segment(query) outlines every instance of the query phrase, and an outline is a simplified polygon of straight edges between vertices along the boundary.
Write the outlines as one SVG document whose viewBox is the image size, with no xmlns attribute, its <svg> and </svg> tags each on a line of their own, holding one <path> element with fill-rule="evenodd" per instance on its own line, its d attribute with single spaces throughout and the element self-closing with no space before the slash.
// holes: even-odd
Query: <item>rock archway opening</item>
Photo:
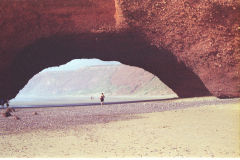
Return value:
<svg viewBox="0 0 240 160">
<path fill-rule="evenodd" d="M 9 83 L 12 85 L 4 86 L 0 86 L 5 92 L 1 92 L 2 96 L 8 95 L 10 99 L 16 96 L 18 92 L 22 89 L 33 76 L 42 70 L 49 67 L 56 66 L 66 63 L 73 59 L 92 58 L 97 58 L 106 61 L 117 61 L 132 66 L 136 66 L 150 72 L 155 75 L 178 95 L 178 97 L 189 97 L 206 96 L 210 95 L 208 90 L 198 76 L 190 69 L 182 63 L 169 51 L 163 48 L 154 46 L 148 43 L 145 36 L 135 30 L 131 31 L 122 31 L 107 33 L 103 32 L 99 33 L 69 34 L 57 34 L 53 36 L 39 39 L 24 48 L 14 59 L 9 70 L 5 74 L 6 80 L 10 79 Z"/>
<path fill-rule="evenodd" d="M 76 59 L 57 67 L 50 67 L 43 70 L 30 79 L 28 82 L 15 98 L 11 100 L 11 105 L 16 106 L 50 105 L 79 104 L 88 104 L 99 103 L 99 98 L 102 92 L 105 95 L 107 103 L 115 102 L 138 101 L 177 98 L 177 95 L 154 75 L 141 68 L 125 65 L 115 61 L 102 61 L 98 59 Z"/>
</svg>

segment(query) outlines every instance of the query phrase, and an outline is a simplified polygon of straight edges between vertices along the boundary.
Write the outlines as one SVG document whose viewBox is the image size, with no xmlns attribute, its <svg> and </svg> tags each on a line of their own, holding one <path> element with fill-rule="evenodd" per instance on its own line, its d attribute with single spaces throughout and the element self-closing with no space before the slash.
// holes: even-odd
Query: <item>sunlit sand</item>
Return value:
<svg viewBox="0 0 240 160">
<path fill-rule="evenodd" d="M 125 114 L 103 113 L 93 115 L 91 120 L 91 115 L 83 117 L 83 120 L 78 120 L 79 124 L 70 125 L 67 127 L 55 127 L 58 125 L 54 123 L 52 129 L 41 127 L 33 129 L 29 129 L 25 126 L 25 130 L 11 132 L 1 131 L 0 142 L 0 156 L 3 157 L 97 157 L 101 158 L 110 157 L 199 157 L 240 157 L 240 103 L 232 103 L 207 105 L 203 104 L 196 107 L 181 108 L 165 111 L 149 113 Z M 178 103 L 184 105 L 188 102 L 198 100 L 201 98 L 194 99 L 172 100 L 172 104 Z M 168 102 L 150 102 L 148 103 L 126 104 L 119 107 L 128 107 L 128 105 L 139 105 L 154 104 L 160 105 Z M 52 116 L 51 108 L 45 108 L 47 110 L 41 118 L 46 118 Z M 69 121 L 69 124 L 74 120 L 69 117 L 63 121 Z M 111 105 L 107 106 L 103 106 L 106 111 L 110 110 Z M 24 123 L 24 117 L 16 123 Z M 86 123 L 79 123 L 85 120 L 89 119 L 90 121 Z M 6 121 L 1 115 L 0 122 Z M 24 110 L 18 110 L 15 114 L 19 114 Z M 17 121 L 10 117 L 7 121 Z M 73 113 L 81 108 L 75 107 Z M 34 109 L 25 109 L 32 113 Z M 39 115 L 43 114 L 38 110 Z M 209 98 L 203 99 L 204 102 Z M 101 110 L 100 106 L 95 106 L 97 107 Z M 37 127 L 41 124 L 35 124 Z M 83 109 L 83 112 L 88 112 Z"/>
</svg>

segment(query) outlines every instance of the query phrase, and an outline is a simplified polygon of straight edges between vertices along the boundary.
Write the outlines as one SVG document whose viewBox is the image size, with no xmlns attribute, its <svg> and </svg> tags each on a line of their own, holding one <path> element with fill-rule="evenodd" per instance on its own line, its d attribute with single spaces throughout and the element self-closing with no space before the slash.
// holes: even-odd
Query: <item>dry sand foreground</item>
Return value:
<svg viewBox="0 0 240 160">
<path fill-rule="evenodd" d="M 0 157 L 177 157 L 240 157 L 240 107 L 239 99 L 227 100 L 218 100 L 210 97 L 206 98 L 183 99 L 158 102 L 128 104 L 99 106 L 51 108 L 19 109 L 14 114 L 20 117 L 22 120 L 15 120 L 11 117 L 7 118 L 0 117 Z M 39 115 L 32 115 L 36 111 Z"/>
</svg>

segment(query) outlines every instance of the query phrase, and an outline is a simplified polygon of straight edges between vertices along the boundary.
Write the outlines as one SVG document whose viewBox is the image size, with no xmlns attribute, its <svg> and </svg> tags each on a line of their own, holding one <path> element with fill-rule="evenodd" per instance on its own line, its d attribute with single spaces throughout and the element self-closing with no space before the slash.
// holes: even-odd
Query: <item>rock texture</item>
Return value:
<svg viewBox="0 0 240 160">
<path fill-rule="evenodd" d="M 188 97 L 212 95 L 219 97 L 240 97 L 240 81 L 239 70 L 240 64 L 239 45 L 240 5 L 238 0 L 181 0 L 177 1 L 155 0 L 40 0 L 0 0 L 0 97 L 11 98 L 15 97 L 18 92 L 28 81 L 34 75 L 47 67 L 59 65 L 77 58 L 98 58 L 104 60 L 116 60 L 126 64 L 140 67 L 156 75 L 167 85 L 181 97 Z"/>
</svg>

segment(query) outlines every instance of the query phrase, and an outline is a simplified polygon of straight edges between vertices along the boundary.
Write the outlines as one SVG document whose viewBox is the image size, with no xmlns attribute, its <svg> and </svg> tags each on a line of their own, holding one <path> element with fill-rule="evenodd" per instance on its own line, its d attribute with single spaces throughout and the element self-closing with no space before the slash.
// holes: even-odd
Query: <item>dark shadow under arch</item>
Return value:
<svg viewBox="0 0 240 160">
<path fill-rule="evenodd" d="M 128 65 L 140 67 L 154 74 L 155 75 L 168 86 L 180 97 L 194 97 L 211 95 L 210 93 L 198 76 L 190 69 L 186 67 L 183 63 L 179 62 L 173 54 L 167 50 L 158 48 L 147 43 L 147 42 L 144 38 L 145 36 L 138 32 L 134 31 L 121 31 L 123 32 L 101 33 L 63 34 L 59 35 L 57 34 L 53 36 L 39 39 L 26 47 L 17 56 L 12 64 L 11 68 L 6 74 L 5 72 L 6 79 L 11 79 L 10 84 L 4 88 L 3 88 L 7 93 L 13 97 L 6 97 L 11 98 L 15 97 L 18 93 L 35 74 L 48 67 L 64 64 L 73 59 L 90 58 L 97 58 L 106 61 L 115 60 Z"/>
</svg>

